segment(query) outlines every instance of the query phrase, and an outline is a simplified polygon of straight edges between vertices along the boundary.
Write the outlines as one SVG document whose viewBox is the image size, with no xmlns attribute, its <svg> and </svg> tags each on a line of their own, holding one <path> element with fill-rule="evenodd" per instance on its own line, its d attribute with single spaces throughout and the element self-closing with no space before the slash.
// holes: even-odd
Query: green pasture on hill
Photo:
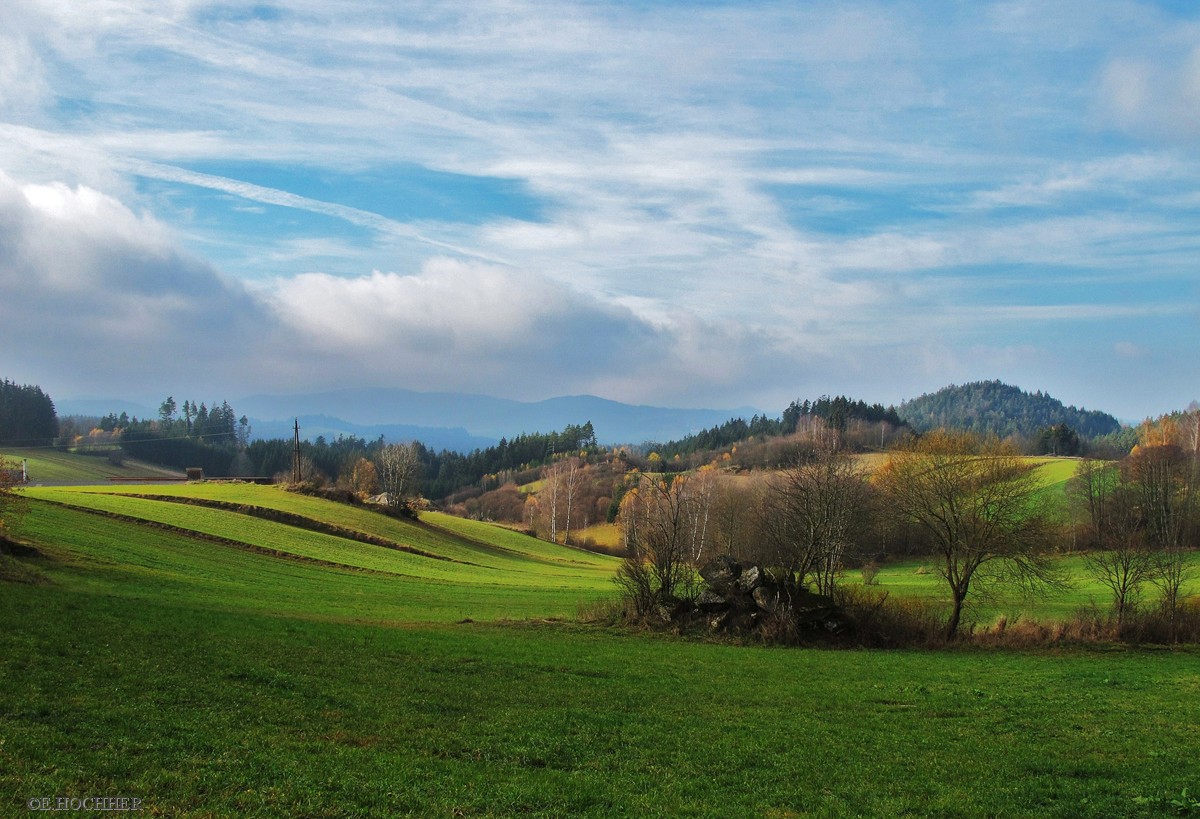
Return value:
<svg viewBox="0 0 1200 819">
<path fill-rule="evenodd" d="M 10 448 L 0 451 L 0 459 L 6 460 L 19 466 L 22 460 L 26 460 L 30 483 L 53 482 L 66 482 L 107 481 L 110 477 L 183 476 L 181 471 L 128 459 L 119 465 L 110 463 L 106 456 L 86 455 L 60 451 L 52 448 Z"/>
<path fill-rule="evenodd" d="M 377 620 L 416 622 L 576 615 L 579 606 L 611 594 L 615 559 L 558 546 L 483 524 L 436 516 L 454 522 L 455 530 L 391 518 L 370 510 L 247 484 L 193 484 L 184 486 L 35 488 L 25 490 L 33 505 L 25 533 L 60 559 L 68 572 L 84 560 L 87 570 L 74 573 L 82 582 L 96 571 L 140 573 L 146 579 L 172 580 L 202 568 L 207 577 L 246 575 L 249 565 L 261 565 L 265 574 L 242 596 L 229 589 L 216 596 L 225 601 L 230 593 L 253 606 L 270 598 L 262 584 L 279 583 L 279 599 L 293 600 L 296 585 L 325 580 L 348 595 L 323 595 L 326 615 L 343 603 L 362 618 L 364 596 L 379 606 Z M 195 498 L 240 504 L 243 509 L 274 508 L 384 540 L 394 548 L 255 517 L 250 514 L 143 497 L 151 493 L 160 497 Z"/>
<path fill-rule="evenodd" d="M 28 800 L 41 797 L 125 796 L 141 799 L 150 815 L 195 816 L 970 816 L 1152 817 L 1200 812 L 1195 730 L 1200 658 L 1196 650 L 1125 649 L 887 651 L 780 649 L 716 644 L 566 622 L 582 605 L 611 595 L 616 561 L 474 522 L 427 514 L 419 524 L 264 486 L 195 484 L 147 487 L 32 488 L 20 535 L 38 554 L 0 557 L 0 815 L 27 815 Z M 919 594 L 937 581 L 911 564 L 882 571 L 883 587 Z M 286 513 L 289 524 L 265 517 L 262 509 Z M 188 505 L 180 500 L 227 504 L 241 509 Z"/>
</svg>

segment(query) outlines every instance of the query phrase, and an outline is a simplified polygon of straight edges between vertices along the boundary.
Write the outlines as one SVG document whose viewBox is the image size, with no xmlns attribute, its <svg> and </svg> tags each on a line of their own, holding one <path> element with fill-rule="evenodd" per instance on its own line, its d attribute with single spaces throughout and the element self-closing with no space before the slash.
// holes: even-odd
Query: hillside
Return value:
<svg viewBox="0 0 1200 819">
<path fill-rule="evenodd" d="M 39 448 L 0 448 L 0 457 L 18 465 L 23 461 L 27 462 L 28 479 L 31 484 L 86 483 L 102 482 L 115 478 L 129 479 L 146 476 L 153 476 L 158 478 L 183 477 L 182 471 L 125 457 L 120 463 L 114 463 L 104 456 L 79 454 L 45 447 Z"/>
<path fill-rule="evenodd" d="M 899 416 L 920 432 L 943 427 L 1006 437 L 1010 435 L 1034 436 L 1044 428 L 1060 424 L 1072 427 L 1079 435 L 1090 438 L 1109 434 L 1121 429 L 1118 420 L 1107 413 L 1066 406 L 1060 401 L 1040 391 L 1030 394 L 1017 387 L 994 380 L 950 386 L 902 403 L 898 410 Z"/>
<path fill-rule="evenodd" d="M 105 573 L 158 577 L 167 587 L 194 576 L 222 578 L 237 588 L 221 590 L 227 604 L 257 608 L 275 577 L 283 584 L 277 591 L 288 596 L 295 575 L 320 570 L 334 589 L 344 588 L 347 596 L 327 595 L 328 616 L 366 616 L 420 622 L 476 618 L 526 617 L 536 613 L 573 614 L 579 603 L 608 593 L 618 560 L 548 543 L 483 524 L 428 515 L 423 523 L 394 519 L 369 510 L 253 485 L 192 484 L 162 486 L 31 488 L 25 492 L 37 505 L 27 533 L 56 553 L 66 546 L 68 556 Z M 232 563 L 261 578 L 257 588 L 243 588 Z M 375 600 L 363 609 L 360 594 Z M 192 583 L 186 582 L 189 592 L 204 593 Z"/>
<path fill-rule="evenodd" d="M 182 486 L 33 489 L 21 535 L 37 552 L 0 561 L 0 785 L 16 815 L 42 795 L 54 811 L 55 794 L 129 797 L 147 814 L 179 816 L 664 816 L 937 815 L 1162 816 L 1193 794 L 1195 651 L 925 651 L 763 650 L 573 624 L 546 624 L 541 618 L 572 617 L 580 604 L 611 594 L 615 562 L 472 522 L 425 515 L 421 525 L 262 486 L 193 484 Z M 936 600 L 935 576 L 912 563 L 883 574 L 884 589 Z"/>
</svg>

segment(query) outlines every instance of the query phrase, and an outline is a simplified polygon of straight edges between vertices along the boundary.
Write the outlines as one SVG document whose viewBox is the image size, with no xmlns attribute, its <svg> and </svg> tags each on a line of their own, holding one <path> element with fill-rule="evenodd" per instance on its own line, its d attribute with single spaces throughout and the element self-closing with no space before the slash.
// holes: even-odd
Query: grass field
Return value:
<svg viewBox="0 0 1200 819">
<path fill-rule="evenodd" d="M 106 457 L 63 452 L 49 448 L 11 449 L 0 450 L 0 459 L 6 459 L 19 465 L 22 460 L 26 460 L 30 483 L 51 482 L 71 482 L 104 481 L 111 477 L 182 476 L 183 472 L 128 459 L 121 465 L 111 464 Z"/>
<path fill-rule="evenodd" d="M 297 587 L 328 581 L 336 594 L 319 594 L 311 601 L 328 615 L 345 605 L 358 617 L 375 610 L 378 620 L 414 622 L 575 615 L 580 605 L 610 593 L 617 560 L 558 546 L 484 524 L 437 515 L 429 516 L 454 528 L 396 520 L 369 510 L 241 483 L 153 486 L 154 495 L 228 502 L 244 509 L 269 508 L 328 523 L 393 544 L 390 548 L 236 512 L 142 497 L 147 487 L 30 488 L 25 492 L 34 502 L 25 533 L 73 571 L 82 560 L 86 569 L 75 573 L 84 580 L 98 572 L 157 574 L 165 581 L 197 573 L 215 579 L 246 577 L 265 555 L 264 573 L 252 587 L 241 587 L 254 604 L 273 599 L 266 582 L 277 583 L 275 599 L 297 598 Z M 213 596 L 218 604 L 237 591 L 225 589 Z M 314 613 L 306 603 L 292 614 Z M 124 516 L 120 520 L 83 510 Z"/>
<path fill-rule="evenodd" d="M 1054 588 L 1029 599 L 998 589 L 978 588 L 975 599 L 969 599 L 964 615 L 964 623 L 987 627 L 1003 616 L 1010 625 L 1025 619 L 1043 622 L 1070 620 L 1082 608 L 1095 604 L 1103 612 L 1111 603 L 1111 591 L 1092 577 L 1081 554 L 1061 557 L 1057 565 L 1069 583 L 1065 588 Z M 930 558 L 885 564 L 876 575 L 874 589 L 905 598 L 916 598 L 949 604 L 950 598 L 947 583 L 938 573 L 938 563 Z M 1200 552 L 1188 556 L 1192 575 L 1200 578 Z M 861 584 L 861 572 L 851 570 L 844 573 L 843 582 L 849 584 Z M 1153 600 L 1153 589 L 1147 593 Z"/>
<path fill-rule="evenodd" d="M 610 592 L 615 561 L 468 521 L 427 515 L 422 526 L 261 486 L 209 485 L 32 490 L 23 535 L 42 555 L 5 560 L 5 573 L 36 582 L 0 582 L 0 815 L 25 815 L 28 798 L 122 796 L 140 798 L 151 815 L 246 816 L 1158 816 L 1199 811 L 1200 772 L 1194 764 L 1200 652 L 1124 649 L 889 651 L 768 649 L 715 644 L 547 621 Z M 272 509 L 456 561 L 442 560 L 250 515 L 250 509 Z M 241 505 L 243 512 L 131 496 L 149 494 Z M 880 576 L 885 584 L 915 577 L 916 564 Z"/>
</svg>

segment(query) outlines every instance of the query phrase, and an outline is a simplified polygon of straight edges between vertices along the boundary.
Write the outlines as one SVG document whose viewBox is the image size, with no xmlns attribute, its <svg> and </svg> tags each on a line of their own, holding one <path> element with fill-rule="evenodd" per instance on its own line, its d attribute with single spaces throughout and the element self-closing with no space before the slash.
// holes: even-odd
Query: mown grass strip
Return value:
<svg viewBox="0 0 1200 819">
<path fill-rule="evenodd" d="M 221 510 L 280 523 L 297 528 L 357 541 L 363 543 L 407 552 L 431 559 L 472 564 L 449 557 L 428 552 L 388 539 L 374 536 L 354 529 L 330 524 L 314 518 L 259 506 L 191 497 L 136 493 L 129 496 L 147 500 L 186 504 Z"/>
<path fill-rule="evenodd" d="M 205 542 L 244 549 L 272 557 L 309 562 L 319 565 L 353 571 L 385 574 L 389 572 L 302 555 L 285 550 L 273 549 L 242 540 L 198 531 L 188 528 L 104 509 L 70 504 L 62 501 L 41 498 L 41 502 L 76 508 L 89 514 L 105 517 L 143 527 L 150 527 L 163 532 Z"/>
<path fill-rule="evenodd" d="M 233 483 L 200 483 L 180 486 L 155 486 L 154 494 L 208 499 L 263 507 L 318 519 L 370 535 L 404 543 L 415 548 L 460 560 L 498 568 L 520 568 L 532 557 L 550 567 L 557 566 L 569 573 L 589 567 L 603 573 L 615 572 L 618 561 L 608 557 L 550 543 L 477 521 L 467 521 L 436 513 L 423 513 L 419 522 L 398 519 L 364 508 L 284 491 L 279 488 Z M 114 495 L 144 493 L 145 487 L 82 488 L 78 491 L 102 491 Z"/>
<path fill-rule="evenodd" d="M 314 561 L 283 559 L 241 546 L 226 545 L 198 536 L 96 514 L 83 509 L 33 500 L 22 524 L 21 536 L 45 555 L 44 559 L 24 562 L 59 588 L 104 596 L 116 595 L 140 601 L 167 600 L 190 610 L 214 608 L 233 611 L 264 612 L 282 616 L 397 623 L 445 622 L 469 618 L 487 620 L 574 616 L 580 605 L 612 594 L 611 582 L 581 580 L 574 584 L 519 585 L 479 582 L 468 579 L 416 577 L 392 573 L 365 572 Z"/>
<path fill-rule="evenodd" d="M 120 464 L 111 463 L 105 455 L 86 455 L 60 451 L 50 448 L 8 448 L 0 452 L 0 457 L 19 463 L 23 460 L 27 461 L 30 482 L 70 482 L 103 481 L 113 476 L 126 477 L 151 475 L 182 476 L 181 471 L 129 459 Z"/>
</svg>

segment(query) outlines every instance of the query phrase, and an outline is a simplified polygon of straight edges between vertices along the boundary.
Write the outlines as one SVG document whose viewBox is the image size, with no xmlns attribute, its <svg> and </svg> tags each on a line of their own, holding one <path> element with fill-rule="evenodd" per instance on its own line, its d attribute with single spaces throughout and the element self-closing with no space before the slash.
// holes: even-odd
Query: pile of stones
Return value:
<svg viewBox="0 0 1200 819">
<path fill-rule="evenodd" d="M 721 555 L 704 565 L 699 572 L 706 584 L 690 612 L 680 611 L 677 617 L 687 618 L 702 617 L 710 630 L 742 633 L 772 629 L 800 635 L 813 632 L 832 635 L 842 634 L 848 628 L 848 619 L 832 599 L 771 577 L 760 564 L 741 562 L 728 555 Z"/>
</svg>

